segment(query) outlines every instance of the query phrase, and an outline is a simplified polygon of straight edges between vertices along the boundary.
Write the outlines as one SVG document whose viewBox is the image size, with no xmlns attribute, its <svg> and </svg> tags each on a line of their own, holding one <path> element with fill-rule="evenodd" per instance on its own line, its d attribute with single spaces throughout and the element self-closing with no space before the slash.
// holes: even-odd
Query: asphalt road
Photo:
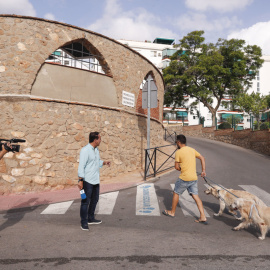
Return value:
<svg viewBox="0 0 270 270">
<path fill-rule="evenodd" d="M 226 212 L 223 217 L 213 217 L 213 213 L 218 211 L 219 203 L 214 197 L 204 194 L 204 180 L 199 178 L 199 194 L 203 202 L 205 209 L 209 214 L 209 225 L 198 224 L 194 222 L 195 217 L 184 215 L 180 206 L 177 209 L 176 218 L 162 216 L 142 216 L 136 215 L 136 187 L 120 191 L 111 215 L 99 215 L 98 218 L 102 219 L 103 223 L 99 225 L 92 225 L 89 232 L 80 230 L 79 210 L 80 202 L 75 200 L 64 215 L 40 215 L 47 206 L 43 206 L 6 211 L 0 213 L 0 269 L 131 269 L 269 269 L 270 263 L 270 239 L 269 234 L 264 241 L 258 240 L 259 232 L 256 228 L 251 228 L 237 232 L 232 231 L 232 227 L 240 223 Z M 206 166 L 207 176 L 212 180 L 228 188 L 239 189 L 239 185 L 255 185 L 270 194 L 269 176 L 270 172 L 270 161 L 269 157 L 231 145 L 204 139 L 188 138 L 188 145 L 197 149 L 206 159 Z M 169 209 L 171 204 L 172 192 L 170 185 L 174 183 L 179 173 L 175 171 L 158 178 L 154 182 L 160 213 L 165 209 Z M 198 172 L 200 167 L 198 162 Z"/>
</svg>

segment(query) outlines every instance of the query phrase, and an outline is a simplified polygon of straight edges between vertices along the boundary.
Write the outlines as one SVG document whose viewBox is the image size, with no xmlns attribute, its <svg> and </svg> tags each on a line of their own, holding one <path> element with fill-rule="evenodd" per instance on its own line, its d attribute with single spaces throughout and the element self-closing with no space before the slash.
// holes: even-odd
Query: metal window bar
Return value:
<svg viewBox="0 0 270 270">
<path fill-rule="evenodd" d="M 174 166 L 175 165 L 164 168 L 168 161 L 172 159 L 174 160 L 173 154 L 178 150 L 176 148 L 171 155 L 168 154 L 163 151 L 160 150 L 160 148 L 162 148 L 170 146 L 174 146 L 174 144 L 169 144 L 171 145 L 168 145 L 157 147 L 146 149 L 145 150 L 145 164 L 144 179 L 148 178 L 153 176 L 154 177 L 159 173 L 163 172 L 170 169 L 174 168 Z M 167 158 L 157 169 L 157 154 L 158 152 L 168 157 Z M 150 150 L 154 150 L 153 151 L 152 155 L 150 154 Z M 150 173 L 150 169 L 152 169 L 153 173 Z"/>
<path fill-rule="evenodd" d="M 90 58 L 86 60 L 84 59 L 75 59 L 71 57 L 68 54 L 65 58 L 63 55 L 59 56 L 57 56 L 53 54 L 50 54 L 52 55 L 48 58 L 47 58 L 45 62 L 52 62 L 57 63 L 61 65 L 67 66 L 65 63 L 65 61 L 69 60 L 70 61 L 70 65 L 69 66 L 80 69 L 83 69 L 93 71 L 100 73 L 105 73 L 106 75 L 107 68 L 105 68 L 98 63 L 96 63 L 90 62 Z M 94 55 L 91 55 L 91 57 L 92 59 Z M 50 57 L 53 57 L 53 59 L 50 59 Z M 77 66 L 80 65 L 80 67 Z M 101 67 L 101 71 L 100 69 Z"/>
<path fill-rule="evenodd" d="M 83 51 L 75 50 L 73 47 L 73 42 L 72 45 L 71 49 L 65 47 L 65 51 L 70 52 L 71 56 L 72 55 L 76 52 L 81 53 L 82 57 L 83 58 L 88 57 L 86 56 L 90 57 L 86 59 L 77 59 L 72 57 L 67 53 L 65 57 L 64 52 L 63 50 L 60 56 L 56 55 L 54 51 L 45 61 L 46 62 L 50 62 L 57 63 L 61 65 L 67 66 L 64 61 L 70 61 L 70 65 L 67 65 L 76 68 L 88 70 L 93 71 L 104 74 L 105 73 L 106 74 L 108 70 L 108 68 L 104 66 L 100 65 L 98 60 L 102 57 L 98 55 L 94 55 L 90 53 L 83 53 Z M 97 60 L 98 62 L 99 63 L 94 63 L 90 61 L 91 57 L 93 60 L 93 58 Z"/>
</svg>

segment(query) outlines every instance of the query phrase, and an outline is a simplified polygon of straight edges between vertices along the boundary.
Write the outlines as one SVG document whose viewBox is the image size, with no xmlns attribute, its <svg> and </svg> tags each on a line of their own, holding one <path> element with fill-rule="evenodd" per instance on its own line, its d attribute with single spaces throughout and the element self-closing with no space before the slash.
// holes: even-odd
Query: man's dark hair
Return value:
<svg viewBox="0 0 270 270">
<path fill-rule="evenodd" d="M 99 132 L 90 132 L 89 137 L 89 143 L 92 143 L 94 140 L 99 138 Z"/>
<path fill-rule="evenodd" d="M 177 136 L 176 141 L 178 141 L 182 144 L 186 144 L 186 137 L 182 134 L 178 135 Z"/>
</svg>

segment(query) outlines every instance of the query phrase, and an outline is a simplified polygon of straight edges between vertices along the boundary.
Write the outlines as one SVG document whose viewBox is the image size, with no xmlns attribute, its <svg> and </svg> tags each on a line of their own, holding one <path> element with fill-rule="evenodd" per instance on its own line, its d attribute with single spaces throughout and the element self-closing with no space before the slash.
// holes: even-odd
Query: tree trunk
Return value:
<svg viewBox="0 0 270 270">
<path fill-rule="evenodd" d="M 214 113 L 212 113 L 212 126 L 216 126 L 216 112 Z"/>
</svg>

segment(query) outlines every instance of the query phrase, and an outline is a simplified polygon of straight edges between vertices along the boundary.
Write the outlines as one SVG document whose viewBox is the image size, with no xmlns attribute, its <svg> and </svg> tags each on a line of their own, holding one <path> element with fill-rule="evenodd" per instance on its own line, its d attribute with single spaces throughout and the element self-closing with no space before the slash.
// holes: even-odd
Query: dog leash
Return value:
<svg viewBox="0 0 270 270">
<path fill-rule="evenodd" d="M 206 177 L 203 177 L 203 178 L 208 185 L 217 190 L 214 186 L 209 183 L 208 181 L 210 181 L 214 184 L 225 190 L 229 193 L 236 197 L 236 198 L 240 198 L 239 197 L 228 190 L 222 186 L 218 184 L 212 180 Z M 197 172 L 197 175 L 199 175 L 201 174 Z"/>
</svg>

